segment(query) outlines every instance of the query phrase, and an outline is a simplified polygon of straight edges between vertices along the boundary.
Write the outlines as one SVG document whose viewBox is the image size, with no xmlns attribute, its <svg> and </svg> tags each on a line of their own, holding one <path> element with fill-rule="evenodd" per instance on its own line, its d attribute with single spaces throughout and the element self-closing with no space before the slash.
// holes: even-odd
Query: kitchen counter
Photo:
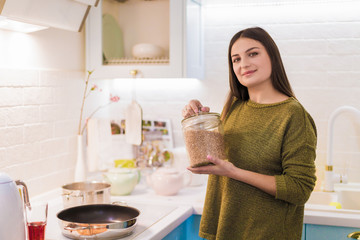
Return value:
<svg viewBox="0 0 360 240">
<path fill-rule="evenodd" d="M 155 194 L 153 190 L 143 184 L 138 184 L 130 196 L 115 196 L 110 200 L 125 202 L 130 206 L 139 209 L 141 213 L 138 219 L 138 224 L 131 235 L 122 239 L 126 240 L 131 239 L 135 240 L 154 239 L 158 240 L 164 237 L 189 217 L 193 214 L 202 214 L 203 205 L 206 191 L 206 186 L 187 187 L 183 189 L 175 196 L 160 196 Z M 313 224 L 352 227 L 360 227 L 360 211 L 341 210 L 331 206 L 320 206 L 305 204 L 305 210 L 304 223 Z M 32 198 L 31 201 L 41 200 L 45 200 L 49 201 L 49 208 L 48 223 L 46 231 L 46 240 L 68 240 L 61 232 L 57 222 L 56 213 L 62 209 L 61 189 L 56 189 L 43 195 Z"/>
<path fill-rule="evenodd" d="M 179 225 L 193 214 L 201 214 L 206 190 L 205 186 L 193 187 L 188 187 L 183 189 L 175 196 L 162 196 L 156 195 L 154 191 L 142 184 L 138 184 L 130 196 L 113 196 L 111 199 L 112 202 L 121 202 L 127 204 L 128 206 L 137 208 L 140 212 L 140 216 L 138 218 L 138 223 L 131 235 L 120 239 L 127 240 L 154 239 L 158 240 L 164 237 Z M 57 219 L 56 214 L 63 209 L 63 205 L 61 195 L 61 189 L 55 189 L 53 191 L 31 198 L 31 202 L 47 200 L 49 202 L 48 223 L 46 229 L 46 240 L 68 240 L 70 239 L 62 235 Z"/>
<path fill-rule="evenodd" d="M 304 219 L 304 223 L 309 224 L 325 225 L 332 226 L 353 227 L 360 228 L 360 211 L 356 210 L 351 210 L 337 209 L 334 207 L 328 206 L 320 207 L 316 206 L 312 206 L 308 204 L 305 205 Z"/>
</svg>

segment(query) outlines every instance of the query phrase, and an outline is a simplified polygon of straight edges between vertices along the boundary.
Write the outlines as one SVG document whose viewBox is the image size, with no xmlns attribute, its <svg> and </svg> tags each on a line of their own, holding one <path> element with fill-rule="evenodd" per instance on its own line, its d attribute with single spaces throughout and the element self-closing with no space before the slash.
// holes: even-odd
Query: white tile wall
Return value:
<svg viewBox="0 0 360 240">
<path fill-rule="evenodd" d="M 205 56 L 207 68 L 206 78 L 219 77 L 222 73 L 224 77 L 217 80 L 218 84 L 225 81 L 227 69 L 225 65 L 228 40 L 234 33 L 243 28 L 253 26 L 259 26 L 264 28 L 273 36 L 279 47 L 290 80 L 296 95 L 313 117 L 317 125 L 318 131 L 318 155 L 316 161 L 319 179 L 317 187 L 320 188 L 324 173 L 324 167 L 326 163 L 327 125 L 330 114 L 338 107 L 344 105 L 350 105 L 360 109 L 360 63 L 360 30 L 360 18 L 356 12 L 360 4 L 352 1 L 340 6 L 338 2 L 314 5 L 310 7 L 305 4 L 295 4 L 288 6 L 284 4 L 261 7 L 253 7 L 244 5 L 247 1 L 239 1 L 235 4 L 231 4 L 222 7 L 215 4 L 208 4 L 205 13 Z M 350 166 L 359 166 L 360 160 L 359 120 L 349 116 L 342 116 L 337 120 L 335 128 L 334 153 L 334 167 L 336 172 L 345 172 L 344 167 L 348 168 L 349 181 L 360 181 L 359 175 Z"/>
<path fill-rule="evenodd" d="M 82 88 L 82 81 L 85 75 L 82 71 L 5 69 L 0 67 L 0 170 L 9 174 L 12 178 L 24 180 L 28 184 L 30 195 L 35 195 L 72 181 L 75 158 L 76 128 L 78 121 Z"/>
<path fill-rule="evenodd" d="M 327 121 L 332 111 L 343 105 L 350 105 L 360 109 L 360 18 L 358 14 L 359 4 L 354 1 L 348 1 L 340 7 L 327 8 L 321 4 L 310 8 L 275 6 L 260 7 L 236 6 L 240 1 L 226 1 L 226 6 L 213 5 L 209 4 L 204 6 L 205 52 L 206 78 L 201 81 L 189 79 L 138 79 L 136 86 L 136 98 L 143 108 L 144 118 L 171 118 L 176 147 L 183 146 L 181 131 L 181 109 L 189 99 L 197 98 L 214 111 L 220 112 L 228 89 L 227 51 L 228 43 L 233 34 L 242 28 L 258 25 L 268 30 L 278 44 L 289 78 L 298 98 L 314 118 L 318 129 L 318 155 L 316 161 L 319 179 L 317 188 L 321 186 L 326 158 Z M 76 69 L 80 69 L 84 44 L 64 39 L 71 49 L 80 49 L 70 66 L 66 67 L 66 60 L 62 60 L 57 68 L 56 60 L 52 60 L 54 70 L 46 70 L 48 65 L 44 63 L 44 68 L 7 67 L 5 63 L 0 71 L 0 171 L 5 171 L 15 178 L 21 178 L 28 183 L 31 195 L 35 195 L 72 180 L 75 157 L 76 135 L 84 74 L 82 70 L 73 70 L 73 63 L 77 64 Z M 335 171 L 342 172 L 347 168 L 350 181 L 360 181 L 359 172 L 360 164 L 360 128 L 356 119 L 345 114 L 337 120 L 335 129 L 334 154 Z M 105 102 L 110 92 L 121 97 L 121 101 L 99 111 L 96 117 L 124 118 L 124 110 L 131 100 L 131 80 L 116 79 L 95 82 L 104 90 L 101 94 L 91 96 L 88 100 L 86 113 Z M 53 50 L 47 55 L 45 51 L 41 51 L 43 60 L 66 51 L 62 49 L 57 51 Z M 46 43 L 48 38 L 54 40 L 49 36 L 38 34 L 31 40 Z M 56 30 L 51 30 L 61 41 L 61 36 Z M 0 63 L 7 62 L 1 59 Z"/>
</svg>

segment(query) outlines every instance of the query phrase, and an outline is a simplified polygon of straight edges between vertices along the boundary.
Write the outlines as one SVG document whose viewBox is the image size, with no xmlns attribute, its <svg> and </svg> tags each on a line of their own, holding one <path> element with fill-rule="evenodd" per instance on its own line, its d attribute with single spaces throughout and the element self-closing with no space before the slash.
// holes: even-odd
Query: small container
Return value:
<svg viewBox="0 0 360 240">
<path fill-rule="evenodd" d="M 147 184 L 152 187 L 156 194 L 166 196 L 170 196 L 175 195 L 183 188 L 191 184 L 191 176 L 190 172 L 186 171 L 181 171 L 181 172 L 174 168 L 170 167 L 159 167 L 156 171 L 151 174 L 147 175 Z"/>
<path fill-rule="evenodd" d="M 142 59 L 146 59 L 159 58 L 163 56 L 163 52 L 164 52 L 162 48 L 156 45 L 148 43 L 141 43 L 134 45 L 132 49 L 132 55 L 136 58 Z"/>
<path fill-rule="evenodd" d="M 221 159 L 226 159 L 224 139 L 223 136 L 223 126 L 218 113 L 211 113 L 203 112 L 196 115 L 182 120 L 182 126 L 185 143 L 190 162 L 190 167 L 198 167 L 207 165 L 211 164 L 207 159 L 207 154 Z"/>
<path fill-rule="evenodd" d="M 119 196 L 132 194 L 131 193 L 135 187 L 138 183 L 140 179 L 140 174 L 138 169 L 132 168 L 113 168 L 103 175 L 105 181 L 111 184 L 111 195 Z"/>
<path fill-rule="evenodd" d="M 64 208 L 82 205 L 90 204 L 94 204 L 111 203 L 111 195 L 110 193 L 111 185 L 107 183 L 99 182 L 76 182 L 68 184 L 62 186 L 62 195 Z"/>
<path fill-rule="evenodd" d="M 35 204 L 31 202 L 31 208 L 30 206 L 26 206 L 25 213 L 27 225 L 28 233 L 28 239 L 31 240 L 44 240 L 45 238 L 45 231 L 47 223 L 48 209 L 48 203 L 46 202 L 35 202 Z"/>
</svg>

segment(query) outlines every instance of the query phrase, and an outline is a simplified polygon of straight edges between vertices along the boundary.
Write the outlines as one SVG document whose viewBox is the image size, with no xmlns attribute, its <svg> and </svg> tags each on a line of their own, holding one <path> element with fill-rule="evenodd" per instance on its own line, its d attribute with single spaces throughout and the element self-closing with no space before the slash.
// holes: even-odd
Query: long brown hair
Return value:
<svg viewBox="0 0 360 240">
<path fill-rule="evenodd" d="M 247 38 L 255 40 L 261 43 L 265 48 L 270 58 L 271 62 L 272 69 L 270 78 L 273 85 L 275 89 L 284 94 L 290 97 L 295 97 L 290 84 L 287 77 L 278 48 L 276 44 L 270 35 L 263 29 L 259 27 L 255 27 L 251 28 L 248 28 L 240 31 L 234 35 L 229 44 L 228 53 L 229 79 L 230 90 L 225 104 L 223 109 L 221 118 L 224 120 L 232 104 L 236 99 L 240 99 L 242 101 L 247 101 L 249 98 L 248 88 L 241 84 L 237 78 L 233 69 L 233 65 L 231 55 L 231 50 L 234 43 L 240 38 Z"/>
</svg>

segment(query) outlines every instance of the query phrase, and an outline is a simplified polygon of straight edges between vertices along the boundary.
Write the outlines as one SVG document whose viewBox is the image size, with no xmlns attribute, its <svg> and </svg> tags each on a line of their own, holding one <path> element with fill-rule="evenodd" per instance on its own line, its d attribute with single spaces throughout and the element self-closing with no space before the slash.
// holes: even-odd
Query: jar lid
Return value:
<svg viewBox="0 0 360 240">
<path fill-rule="evenodd" d="M 184 128 L 191 127 L 189 128 L 202 129 L 206 129 L 213 128 L 219 125 L 220 121 L 220 115 L 219 113 L 209 112 L 200 112 L 200 113 L 189 117 L 182 120 L 182 124 Z"/>
</svg>

